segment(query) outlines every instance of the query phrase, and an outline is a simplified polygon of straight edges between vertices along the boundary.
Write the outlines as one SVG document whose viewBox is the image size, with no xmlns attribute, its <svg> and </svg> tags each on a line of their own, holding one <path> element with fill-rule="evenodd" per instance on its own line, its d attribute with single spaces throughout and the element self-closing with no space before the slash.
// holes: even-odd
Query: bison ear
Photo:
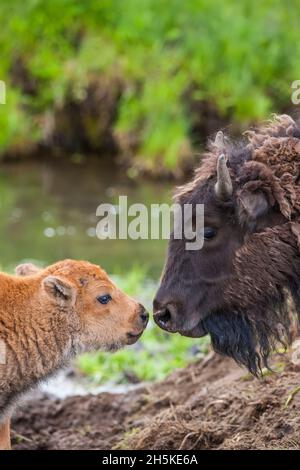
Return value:
<svg viewBox="0 0 300 470">
<path fill-rule="evenodd" d="M 268 212 L 269 206 L 266 196 L 262 191 L 257 191 L 251 192 L 246 190 L 242 190 L 238 196 L 238 201 L 240 214 L 242 218 L 251 223 L 255 222 L 258 218 L 264 215 Z"/>
<path fill-rule="evenodd" d="M 76 298 L 76 290 L 75 286 L 70 283 L 66 280 L 55 276 L 47 276 L 43 281 L 43 285 L 46 291 L 50 296 L 55 298 L 63 303 L 74 305 Z"/>
</svg>

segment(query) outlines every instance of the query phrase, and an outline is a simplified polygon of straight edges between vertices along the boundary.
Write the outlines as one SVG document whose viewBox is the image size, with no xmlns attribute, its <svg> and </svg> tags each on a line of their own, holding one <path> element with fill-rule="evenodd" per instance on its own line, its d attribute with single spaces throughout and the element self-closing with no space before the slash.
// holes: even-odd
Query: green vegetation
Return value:
<svg viewBox="0 0 300 470">
<path fill-rule="evenodd" d="M 116 383 L 123 383 L 129 380 L 144 380 L 149 381 L 162 379 L 175 369 L 183 367 L 194 360 L 201 358 L 207 351 L 209 342 L 208 338 L 194 340 L 177 335 L 166 334 L 151 322 L 145 333 L 137 344 L 112 354 L 102 353 L 86 354 L 80 357 L 77 362 L 79 369 L 99 383 L 111 382 Z M 151 301 L 155 292 L 155 285 L 145 279 L 147 278 L 145 270 L 135 266 L 130 273 L 123 276 L 115 276 L 115 280 L 120 287 L 129 294 L 138 298 L 151 310 Z"/>
<path fill-rule="evenodd" d="M 195 122 L 195 105 L 199 113 L 206 102 L 221 119 L 237 121 L 243 125 L 267 116 L 270 111 L 278 111 L 290 106 L 291 82 L 300 78 L 298 27 L 299 0 L 294 0 L 287 5 L 279 0 L 249 1 L 166 0 L 60 0 L 12 0 L 0 4 L 1 29 L 0 34 L 1 53 L 0 78 L 7 83 L 7 104 L 0 107 L 0 152 L 19 150 L 41 139 L 47 119 L 53 110 L 62 106 L 71 98 L 79 103 L 85 100 L 87 87 L 91 77 L 119 79 L 124 86 L 114 130 L 118 134 L 135 133 L 140 143 L 139 156 L 150 168 L 160 162 L 167 168 L 175 168 L 182 157 L 190 154 L 191 140 L 190 131 Z"/>
<path fill-rule="evenodd" d="M 177 368 L 182 368 L 194 360 L 202 358 L 207 351 L 208 344 L 208 340 L 203 341 L 198 339 L 196 348 L 196 341 L 181 336 L 177 334 L 172 336 L 165 334 L 155 326 L 150 325 L 137 345 L 118 351 L 112 355 L 105 353 L 86 354 L 80 357 L 77 363 L 80 370 L 84 373 L 100 383 L 125 383 L 129 380 L 146 381 L 158 380 L 162 379 Z M 195 349 L 197 353 L 193 352 Z"/>
</svg>

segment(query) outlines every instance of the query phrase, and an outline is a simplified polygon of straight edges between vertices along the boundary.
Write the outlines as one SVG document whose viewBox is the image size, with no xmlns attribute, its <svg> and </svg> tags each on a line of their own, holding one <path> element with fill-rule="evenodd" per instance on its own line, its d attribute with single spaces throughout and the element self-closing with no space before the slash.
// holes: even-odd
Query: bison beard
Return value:
<svg viewBox="0 0 300 470">
<path fill-rule="evenodd" d="M 202 322 L 204 327 L 211 337 L 212 345 L 215 351 L 223 355 L 227 355 L 240 364 L 246 366 L 250 372 L 256 376 L 262 375 L 262 366 L 270 369 L 268 359 L 271 352 L 276 350 L 276 345 L 281 344 L 285 349 L 291 341 L 292 335 L 292 317 L 283 294 L 278 296 L 277 305 L 270 306 L 263 309 L 259 316 L 257 310 L 254 315 L 237 312 L 220 312 L 211 314 Z"/>
</svg>

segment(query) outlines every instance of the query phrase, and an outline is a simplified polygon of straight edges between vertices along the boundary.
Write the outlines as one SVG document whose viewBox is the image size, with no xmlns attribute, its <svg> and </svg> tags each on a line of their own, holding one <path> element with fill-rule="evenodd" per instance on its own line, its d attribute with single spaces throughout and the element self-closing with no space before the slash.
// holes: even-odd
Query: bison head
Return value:
<svg viewBox="0 0 300 470">
<path fill-rule="evenodd" d="M 184 336 L 199 337 L 210 333 L 213 347 L 216 351 L 232 357 L 238 362 L 247 366 L 252 373 L 258 374 L 262 366 L 268 366 L 268 356 L 278 343 L 288 344 L 291 339 L 292 311 L 298 311 L 300 289 L 300 253 L 299 249 L 300 231 L 299 215 L 300 205 L 300 188 L 298 181 L 300 170 L 300 131 L 295 122 L 287 116 L 282 116 L 264 128 L 248 134 L 249 142 L 235 147 L 225 139 L 222 133 L 218 133 L 195 176 L 192 182 L 179 189 L 176 200 L 181 204 L 204 204 L 205 227 L 203 248 L 197 251 L 186 251 L 186 239 L 179 240 L 171 235 L 167 259 L 159 289 L 154 300 L 154 319 L 160 327 L 170 332 L 178 332 Z M 295 301 L 295 310 L 287 308 L 287 292 L 290 292 Z"/>
</svg>

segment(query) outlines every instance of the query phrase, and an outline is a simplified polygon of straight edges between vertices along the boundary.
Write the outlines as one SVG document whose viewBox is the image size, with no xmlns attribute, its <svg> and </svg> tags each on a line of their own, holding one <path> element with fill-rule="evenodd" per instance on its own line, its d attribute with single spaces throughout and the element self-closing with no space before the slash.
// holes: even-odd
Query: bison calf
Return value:
<svg viewBox="0 0 300 470">
<path fill-rule="evenodd" d="M 22 265 L 16 270 L 17 276 L 0 273 L 0 443 L 0 449 L 10 449 L 10 418 L 15 405 L 24 393 L 65 365 L 79 352 L 96 349 L 111 351 L 137 341 L 147 324 L 148 316 L 144 308 L 134 300 L 118 289 L 100 267 L 83 261 L 64 260 L 40 271 L 32 265 Z"/>
</svg>

